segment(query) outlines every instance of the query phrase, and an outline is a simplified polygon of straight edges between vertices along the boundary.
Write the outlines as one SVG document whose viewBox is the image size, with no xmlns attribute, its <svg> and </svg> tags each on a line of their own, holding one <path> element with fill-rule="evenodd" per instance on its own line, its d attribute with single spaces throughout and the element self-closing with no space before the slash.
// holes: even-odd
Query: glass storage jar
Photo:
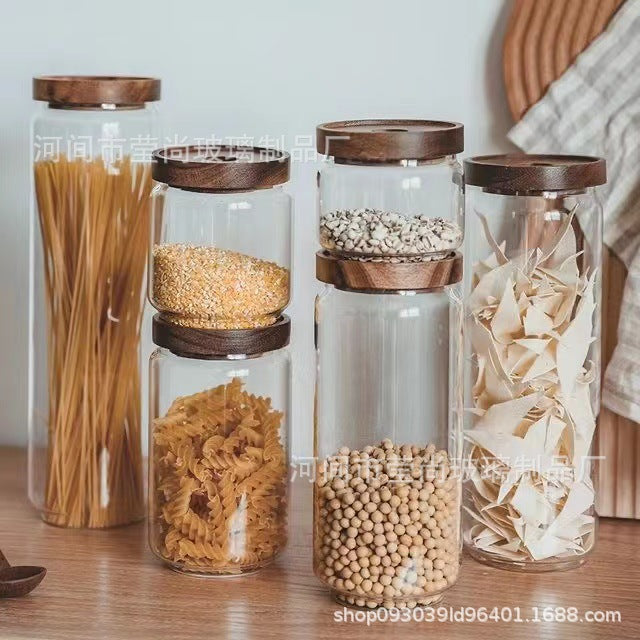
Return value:
<svg viewBox="0 0 640 640">
<path fill-rule="evenodd" d="M 462 305 L 458 283 L 462 276 L 462 259 L 459 254 L 444 260 L 409 265 L 351 261 L 317 254 L 316 277 L 328 284 L 316 300 L 317 375 L 315 433 L 316 480 L 314 486 L 314 568 L 316 576 L 332 590 L 338 601 L 357 606 L 412 607 L 436 602 L 457 579 L 460 560 L 460 481 L 458 460 L 461 452 L 462 418 Z"/>
<path fill-rule="evenodd" d="M 581 565 L 594 546 L 597 522 L 594 507 L 594 466 L 591 449 L 599 411 L 600 375 L 600 295 L 602 248 L 602 207 L 595 187 L 606 182 L 605 161 L 594 157 L 507 155 L 478 157 L 465 161 L 468 218 L 465 251 L 468 268 L 465 274 L 465 417 L 465 453 L 468 470 L 464 486 L 465 517 L 463 524 L 465 545 L 475 559 L 503 568 L 536 571 L 565 569 Z"/>
<path fill-rule="evenodd" d="M 463 150 L 463 125 L 455 123 L 425 120 L 363 120 L 326 123 L 317 127 L 317 151 L 327 157 L 318 174 L 319 241 L 323 248 L 342 257 L 391 262 L 428 260 L 442 257 L 455 250 L 463 243 L 464 203 L 461 167 L 455 155 Z"/>
<path fill-rule="evenodd" d="M 157 144 L 157 114 L 153 103 L 160 98 L 160 81 L 152 78 L 52 76 L 33 79 L 33 98 L 44 103 L 32 121 L 33 185 L 31 232 L 29 391 L 29 497 L 46 522 L 60 526 L 99 528 L 129 523 L 145 516 L 141 439 L 139 335 L 145 297 L 143 288 L 150 228 L 151 151 Z"/>
<path fill-rule="evenodd" d="M 149 300 L 164 318 L 176 324 L 199 328 L 236 329 L 266 326 L 275 322 L 290 301 L 290 274 L 292 251 L 292 199 L 281 187 L 289 179 L 289 154 L 271 149 L 235 146 L 191 146 L 162 148 L 154 153 L 153 177 L 158 182 L 153 191 L 153 216 L 149 270 Z"/>
<path fill-rule="evenodd" d="M 168 323 L 157 313 L 153 321 L 153 339 L 158 348 L 150 358 L 149 541 L 152 551 L 174 570 L 207 576 L 243 574 L 255 571 L 272 561 L 287 543 L 288 457 L 290 409 L 290 362 L 286 348 L 290 332 L 289 318 L 283 315 L 272 326 L 250 330 L 212 330 L 183 327 Z"/>
</svg>

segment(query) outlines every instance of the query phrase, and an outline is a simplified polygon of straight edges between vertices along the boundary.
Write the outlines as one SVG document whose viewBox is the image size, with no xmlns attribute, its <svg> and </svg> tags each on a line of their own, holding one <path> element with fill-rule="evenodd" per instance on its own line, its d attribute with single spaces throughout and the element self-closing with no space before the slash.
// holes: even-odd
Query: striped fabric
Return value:
<svg viewBox="0 0 640 640">
<path fill-rule="evenodd" d="M 604 213 L 604 241 L 623 261 L 629 270 L 623 296 L 623 307 L 618 332 L 618 343 L 605 375 L 602 397 L 603 404 L 618 414 L 640 423 L 640 58 L 640 0 L 627 0 L 612 20 L 607 30 L 584 51 L 562 77 L 552 84 L 546 94 L 509 133 L 509 138 L 524 151 L 531 153 L 568 153 L 604 156 L 607 161 L 608 184 L 598 193 L 603 197 Z"/>
</svg>

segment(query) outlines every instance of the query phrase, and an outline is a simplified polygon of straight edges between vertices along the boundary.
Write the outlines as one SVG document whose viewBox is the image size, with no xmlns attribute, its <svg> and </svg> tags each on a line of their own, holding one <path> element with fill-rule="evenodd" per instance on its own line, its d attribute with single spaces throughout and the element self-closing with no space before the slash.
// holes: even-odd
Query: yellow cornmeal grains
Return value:
<svg viewBox="0 0 640 640">
<path fill-rule="evenodd" d="M 289 270 L 274 263 L 255 258 L 248 255 L 223 249 L 185 244 L 164 244 L 153 247 L 153 295 L 154 303 L 168 320 L 179 325 L 198 328 L 227 329 L 237 329 L 270 326 L 289 302 Z"/>
</svg>

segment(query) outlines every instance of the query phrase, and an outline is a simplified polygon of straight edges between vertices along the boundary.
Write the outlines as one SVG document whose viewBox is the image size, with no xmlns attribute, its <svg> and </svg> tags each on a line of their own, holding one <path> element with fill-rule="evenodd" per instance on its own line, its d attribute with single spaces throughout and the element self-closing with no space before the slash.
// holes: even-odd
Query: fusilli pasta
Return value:
<svg viewBox="0 0 640 640">
<path fill-rule="evenodd" d="M 281 437 L 283 413 L 272 409 L 270 398 L 255 396 L 244 391 L 241 380 L 235 377 L 230 383 L 186 397 L 176 398 L 165 416 L 153 421 L 153 516 L 150 528 L 153 548 L 169 563 L 184 570 L 213 573 L 238 573 L 255 569 L 272 559 L 286 544 L 286 525 L 287 458 Z"/>
</svg>

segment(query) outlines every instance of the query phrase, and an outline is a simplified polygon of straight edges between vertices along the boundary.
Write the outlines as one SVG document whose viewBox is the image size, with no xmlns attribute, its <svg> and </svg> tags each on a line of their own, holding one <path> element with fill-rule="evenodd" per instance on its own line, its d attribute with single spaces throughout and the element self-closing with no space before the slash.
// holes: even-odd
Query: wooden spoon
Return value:
<svg viewBox="0 0 640 640">
<path fill-rule="evenodd" d="M 0 550 L 0 598 L 7 597 L 16 597 L 25 596 L 38 586 L 47 573 L 45 567 L 31 566 L 11 566 Z"/>
</svg>

